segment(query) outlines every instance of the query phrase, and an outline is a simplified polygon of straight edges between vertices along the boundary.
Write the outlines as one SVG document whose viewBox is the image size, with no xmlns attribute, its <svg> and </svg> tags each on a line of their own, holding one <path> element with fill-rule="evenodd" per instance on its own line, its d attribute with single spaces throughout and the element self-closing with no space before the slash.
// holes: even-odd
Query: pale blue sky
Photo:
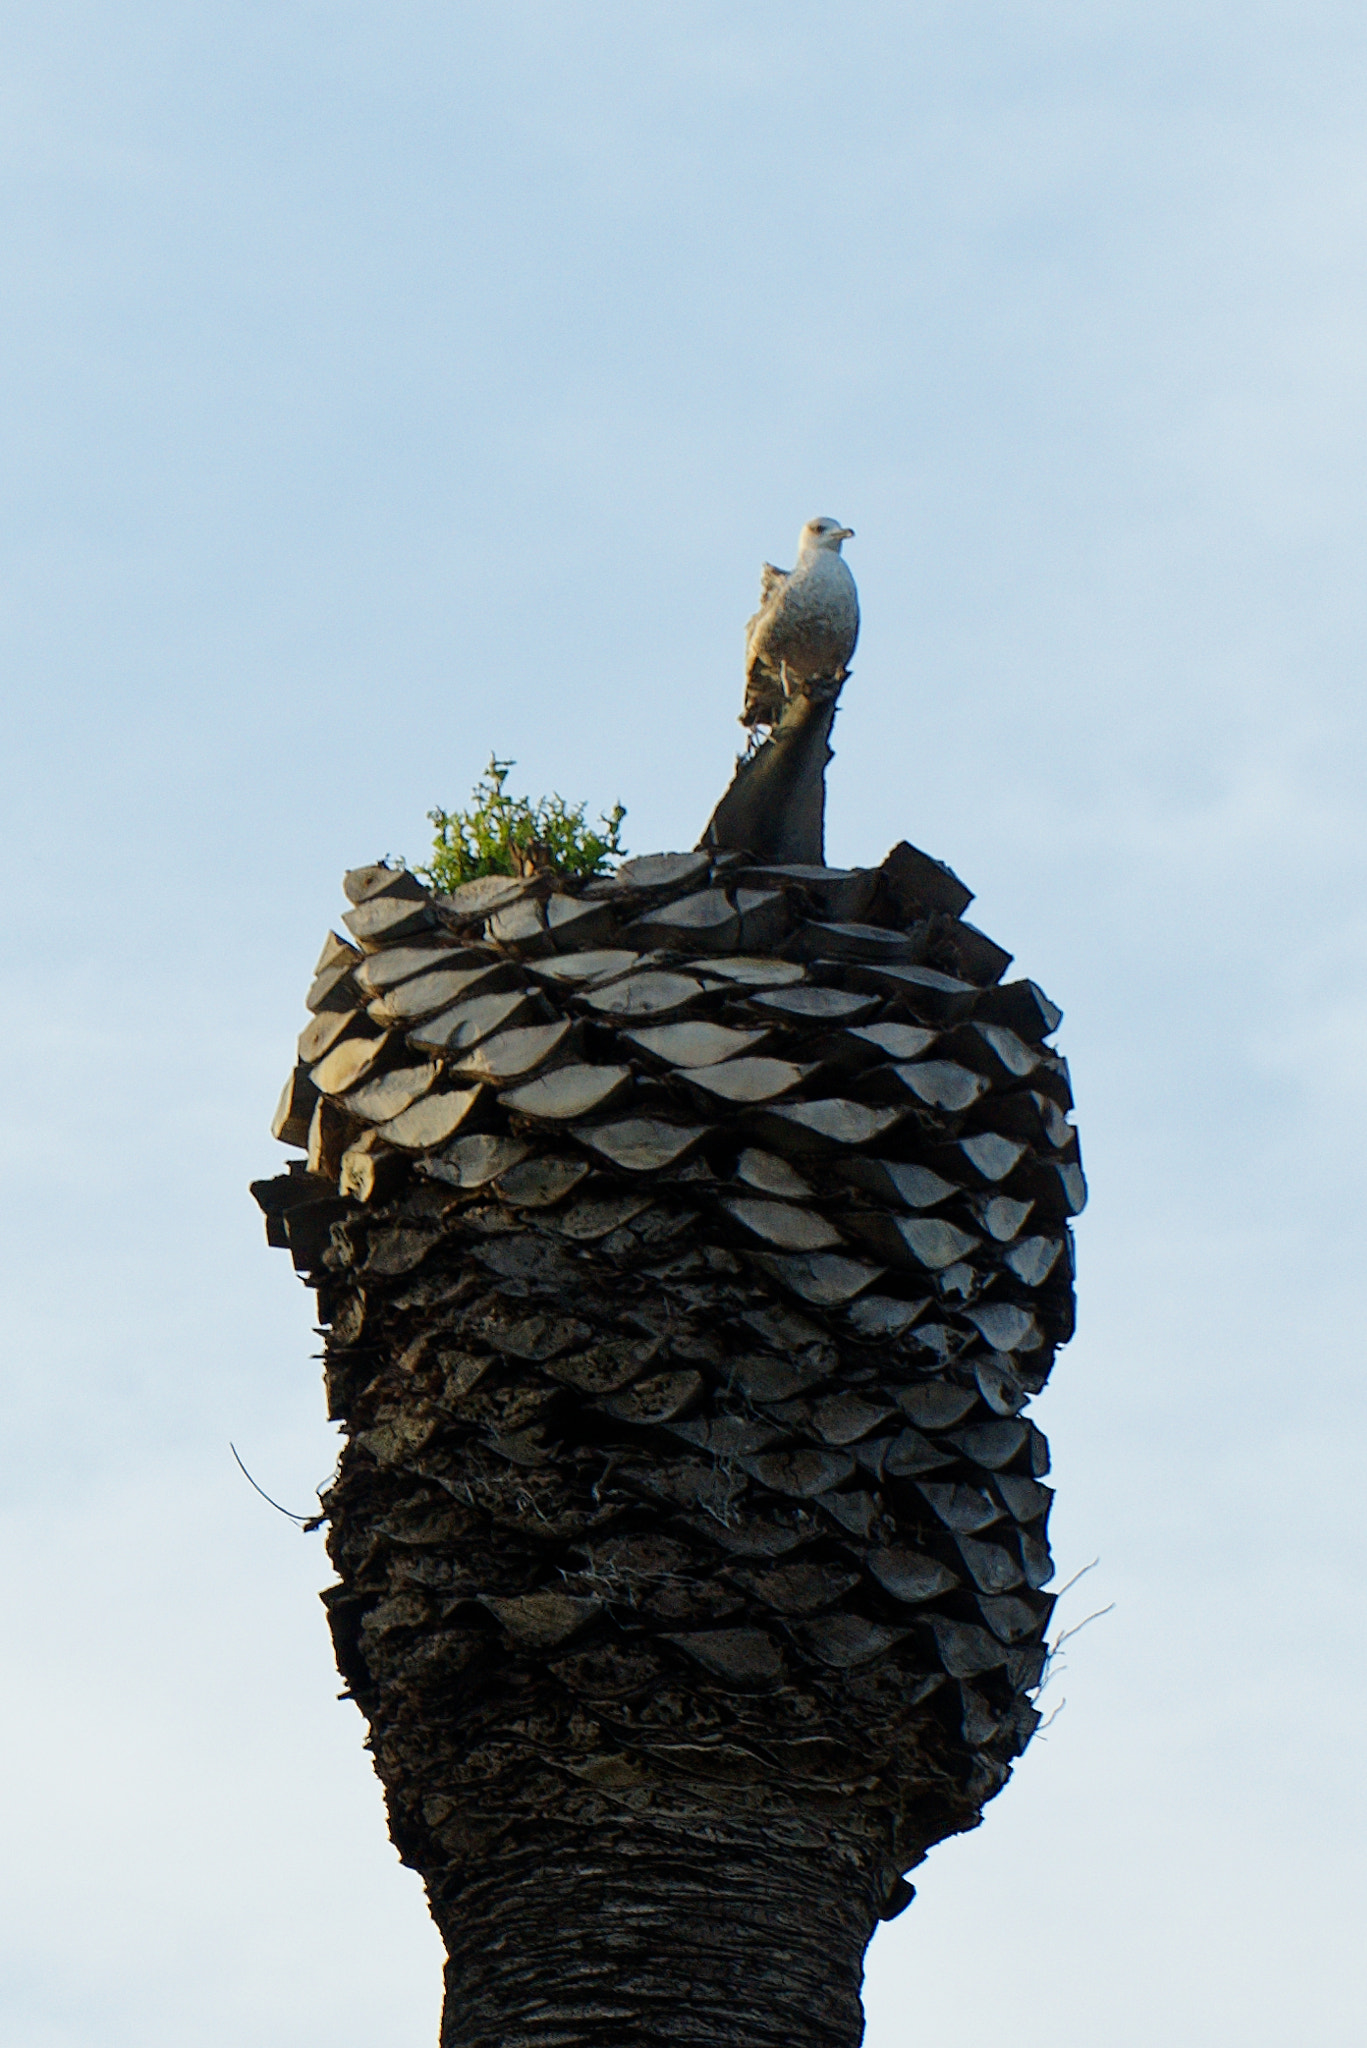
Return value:
<svg viewBox="0 0 1367 2048">
<path fill-rule="evenodd" d="M 269 1490 L 302 1507 L 332 1462 L 304 1291 L 264 1242 L 244 1184 L 276 1164 L 266 1129 L 344 866 L 424 847 L 428 807 L 462 800 L 492 748 L 517 758 L 520 786 L 626 804 L 633 851 L 691 844 L 727 777 L 756 571 L 816 512 L 849 522 L 866 623 L 831 770 L 830 857 L 873 860 L 904 835 L 949 860 L 978 892 L 979 919 L 1063 1005 L 1094 1198 L 1080 1233 L 1081 1328 L 1038 1412 L 1055 1445 L 1061 1575 L 1101 1557 L 1061 1617 L 1117 1603 L 1070 1648 L 1059 1718 L 974 1835 L 936 1851 L 870 1957 L 869 2048 L 952 2040 L 958 2048 L 1356 2048 L 1367 2032 L 1362 1946 L 1364 1287 L 1364 407 L 1367 23 L 1360 6 L 1267 0 L 595 4 L 8 0 L 0 9 L 0 330 L 9 1172 L 5 1184 L 0 2032 L 18 2048 L 432 2048 L 440 1963 L 417 1883 L 392 1857 L 353 1707 L 338 1704 L 321 1609 L 324 1555 L 251 1495 L 227 1456 L 231 1436 Z"/>
</svg>

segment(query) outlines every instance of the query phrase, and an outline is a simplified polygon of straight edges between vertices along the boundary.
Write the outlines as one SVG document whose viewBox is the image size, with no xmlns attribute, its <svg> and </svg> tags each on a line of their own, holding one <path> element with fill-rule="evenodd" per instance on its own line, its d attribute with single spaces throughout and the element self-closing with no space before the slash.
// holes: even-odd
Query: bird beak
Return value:
<svg viewBox="0 0 1367 2048">
<path fill-rule="evenodd" d="M 847 539 L 855 537 L 855 531 L 852 529 L 845 528 L 840 529 L 836 537 L 841 540 Z"/>
</svg>

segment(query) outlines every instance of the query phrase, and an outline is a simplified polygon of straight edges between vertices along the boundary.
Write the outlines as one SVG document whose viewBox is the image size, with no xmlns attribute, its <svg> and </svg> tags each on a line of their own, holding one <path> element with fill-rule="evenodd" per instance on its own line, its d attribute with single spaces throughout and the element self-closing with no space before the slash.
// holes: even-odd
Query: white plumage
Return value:
<svg viewBox="0 0 1367 2048">
<path fill-rule="evenodd" d="M 842 543 L 854 534 L 831 517 L 810 519 L 801 531 L 796 566 L 787 573 L 765 562 L 761 574 L 760 610 L 748 621 L 746 632 L 746 692 L 741 722 L 749 726 L 775 724 L 795 687 L 817 679 L 843 680 L 860 630 L 856 583 L 840 552 Z"/>
</svg>

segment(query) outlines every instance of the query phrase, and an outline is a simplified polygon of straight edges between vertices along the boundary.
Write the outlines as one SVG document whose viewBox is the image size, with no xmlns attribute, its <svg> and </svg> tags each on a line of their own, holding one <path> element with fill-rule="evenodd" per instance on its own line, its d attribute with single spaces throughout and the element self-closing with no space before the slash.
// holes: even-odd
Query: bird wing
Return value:
<svg viewBox="0 0 1367 2048">
<path fill-rule="evenodd" d="M 756 661 L 747 668 L 744 703 L 740 722 L 749 727 L 759 724 L 774 725 L 781 714 L 785 700 L 781 678 L 771 669 Z"/>
<path fill-rule="evenodd" d="M 763 627 L 768 623 L 777 601 L 789 582 L 790 574 L 767 562 L 761 568 L 760 608 L 747 623 L 745 635 L 746 649 L 746 688 L 741 722 L 751 727 L 757 723 L 774 724 L 781 713 L 785 698 L 781 676 L 768 660 L 763 649 Z"/>
<path fill-rule="evenodd" d="M 785 696 L 781 675 L 769 659 L 765 648 L 763 627 L 768 623 L 768 612 L 762 610 L 748 621 L 746 631 L 745 690 L 741 722 L 749 726 L 759 723 L 774 724 L 781 711 Z"/>
<path fill-rule="evenodd" d="M 782 588 L 788 580 L 790 573 L 777 568 L 766 561 L 761 568 L 760 591 L 760 604 L 762 609 L 768 604 L 778 590 Z"/>
</svg>

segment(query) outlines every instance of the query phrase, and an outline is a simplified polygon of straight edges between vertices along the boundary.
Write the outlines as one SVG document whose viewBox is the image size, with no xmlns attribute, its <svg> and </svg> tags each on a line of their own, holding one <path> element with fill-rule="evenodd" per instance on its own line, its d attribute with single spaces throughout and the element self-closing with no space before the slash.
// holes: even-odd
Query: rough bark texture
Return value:
<svg viewBox="0 0 1367 2048">
<path fill-rule="evenodd" d="M 744 851 L 761 858 L 786 862 L 819 863 L 824 861 L 825 768 L 832 757 L 829 741 L 843 681 L 831 678 L 798 686 L 770 735 L 738 763 L 733 781 L 714 812 L 701 842 L 705 847 Z"/>
<path fill-rule="evenodd" d="M 760 1825 L 713 1825 L 707 1835 L 671 1831 L 635 1817 L 550 1839 L 538 1829 L 466 1889 L 455 1911 L 438 1916 L 449 1954 L 442 2048 L 601 2048 L 651 2043 L 746 2044 L 746 2048 L 844 2048 L 860 2039 L 862 1958 L 877 1907 L 854 1870 L 825 1848 L 781 1848 Z"/>
<path fill-rule="evenodd" d="M 975 1825 L 1033 1730 L 1050 1602 L 1045 1439 L 1023 1413 L 1073 1326 L 1069 1218 L 1085 1199 L 1065 1063 L 1046 1045 L 1060 1015 L 1031 982 L 1000 983 L 1010 957 L 962 918 L 970 894 L 946 868 L 905 845 L 870 872 L 768 865 L 732 851 L 644 857 L 602 883 L 494 879 L 438 899 L 382 866 L 348 876 L 350 941 L 330 937 L 309 996 L 314 1013 L 274 1128 L 307 1156 L 256 1189 L 269 1229 L 320 1295 L 329 1404 L 347 1439 L 325 1507 L 338 1583 L 325 1594 L 341 1672 L 365 1717 L 399 1853 L 422 1872 L 450 1957 L 443 2047 L 676 2041 L 853 2048 L 866 1939 L 912 1896 L 904 1875 L 943 1836 Z"/>
</svg>

